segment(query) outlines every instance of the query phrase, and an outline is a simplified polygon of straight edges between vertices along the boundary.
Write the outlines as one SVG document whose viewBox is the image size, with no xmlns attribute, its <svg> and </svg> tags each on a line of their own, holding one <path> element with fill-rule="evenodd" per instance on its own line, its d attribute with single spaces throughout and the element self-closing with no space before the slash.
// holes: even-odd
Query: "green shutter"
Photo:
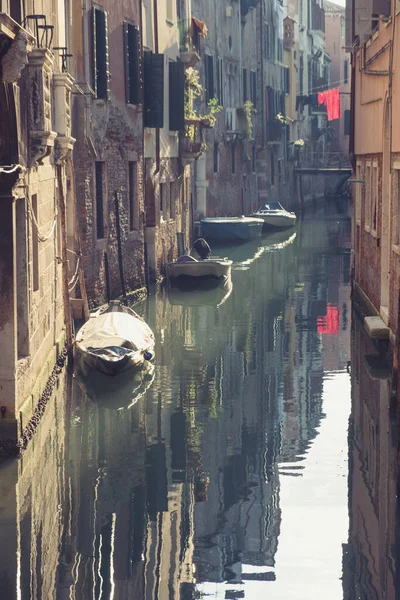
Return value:
<svg viewBox="0 0 400 600">
<path fill-rule="evenodd" d="M 96 15 L 97 11 L 96 8 L 92 7 L 91 12 L 91 47 L 92 53 L 91 51 L 92 65 L 92 87 L 95 93 L 96 98 L 97 96 L 97 64 L 96 41 Z"/>
<path fill-rule="evenodd" d="M 162 128 L 164 120 L 164 54 L 154 54 L 151 52 L 145 52 L 143 60 L 144 97 L 144 123 L 145 127 L 154 128 Z"/>
<path fill-rule="evenodd" d="M 169 131 L 183 131 L 185 126 L 184 119 L 184 64 L 181 62 L 169 62 Z"/>
<path fill-rule="evenodd" d="M 130 104 L 140 104 L 140 40 L 138 27 L 124 22 L 124 47 L 125 69 L 126 102 Z"/>
<path fill-rule="evenodd" d="M 109 88 L 109 78 L 110 80 L 109 66 L 108 37 L 107 15 L 104 11 L 93 7 L 92 10 L 92 48 L 93 88 L 97 98 L 108 100 L 110 91 Z"/>
</svg>

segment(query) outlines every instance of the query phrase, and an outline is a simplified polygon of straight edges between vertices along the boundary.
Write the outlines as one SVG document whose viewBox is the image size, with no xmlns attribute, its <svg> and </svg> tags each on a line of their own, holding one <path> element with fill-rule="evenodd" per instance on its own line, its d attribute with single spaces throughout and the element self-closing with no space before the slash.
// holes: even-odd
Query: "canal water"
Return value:
<svg viewBox="0 0 400 600">
<path fill-rule="evenodd" d="M 351 317 L 350 290 L 350 221 L 348 204 L 329 200 L 304 215 L 294 230 L 270 235 L 243 245 L 215 250 L 233 260 L 232 285 L 199 293 L 162 289 L 136 307 L 156 333 L 156 366 L 138 381 L 125 383 L 119 390 L 83 383 L 81 374 L 64 374 L 36 435 L 21 459 L 3 465 L 0 471 L 0 597 L 5 600 L 92 600 L 186 600 L 195 598 L 297 600 L 394 599 L 395 441 L 390 429 L 389 374 L 374 348 L 369 346 L 359 322 Z"/>
</svg>

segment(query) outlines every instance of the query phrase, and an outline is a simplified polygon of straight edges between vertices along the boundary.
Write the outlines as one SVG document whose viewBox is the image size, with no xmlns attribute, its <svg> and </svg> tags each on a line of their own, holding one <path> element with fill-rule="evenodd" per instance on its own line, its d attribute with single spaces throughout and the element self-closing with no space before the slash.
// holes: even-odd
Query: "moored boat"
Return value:
<svg viewBox="0 0 400 600">
<path fill-rule="evenodd" d="M 273 228 L 288 228 L 294 226 L 297 218 L 294 212 L 290 212 L 283 208 L 283 206 L 278 202 L 269 202 L 262 205 L 257 212 L 253 213 L 253 216 L 262 219 L 264 224 L 264 229 Z"/>
<path fill-rule="evenodd" d="M 225 258 L 214 257 L 210 257 L 211 248 L 203 238 L 199 238 L 194 242 L 193 248 L 199 256 L 198 260 L 189 253 L 181 256 L 177 259 L 167 265 L 167 275 L 168 279 L 172 285 L 186 284 L 203 287 L 209 286 L 210 280 L 216 284 L 229 278 L 232 264 L 232 261 Z"/>
<path fill-rule="evenodd" d="M 153 360 L 154 354 L 154 335 L 149 326 L 131 309 L 122 305 L 120 301 L 111 301 L 108 307 L 93 314 L 78 332 L 75 343 L 77 351 L 86 362 L 93 368 L 107 375 L 115 375 L 127 369 L 141 367 L 145 361 Z"/>
<path fill-rule="evenodd" d="M 248 241 L 260 236 L 264 221 L 260 218 L 252 216 L 250 217 L 242 216 L 240 217 L 227 217 L 205 218 L 201 219 L 201 225 L 202 235 L 207 239 L 220 242 L 239 241 Z"/>
</svg>

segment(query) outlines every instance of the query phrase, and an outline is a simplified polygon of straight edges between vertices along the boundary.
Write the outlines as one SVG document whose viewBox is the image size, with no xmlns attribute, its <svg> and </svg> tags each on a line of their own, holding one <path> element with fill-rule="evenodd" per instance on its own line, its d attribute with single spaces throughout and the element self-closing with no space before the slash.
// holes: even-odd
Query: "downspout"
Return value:
<svg viewBox="0 0 400 600">
<path fill-rule="evenodd" d="M 264 53 L 265 41 L 264 37 L 265 33 L 263 23 L 264 25 L 264 6 L 263 2 L 260 2 L 260 52 L 261 74 L 261 113 L 262 135 L 262 147 L 265 148 L 265 109 L 264 86 Z"/>
<path fill-rule="evenodd" d="M 92 89 L 91 89 L 89 73 L 90 73 L 89 54 L 88 25 L 87 0 L 82 0 L 82 17 L 83 53 L 84 77 L 86 88 L 84 92 L 85 102 L 85 134 L 86 138 L 90 138 L 90 124 L 91 102 L 91 95 Z"/>
<path fill-rule="evenodd" d="M 145 147 L 144 108 L 144 91 L 142 86 L 141 93 L 141 98 L 142 110 L 141 114 L 142 118 L 141 127 L 141 133 L 142 143 L 141 145 L 142 157 L 143 201 L 142 224 L 143 234 L 144 270 L 145 284 L 148 294 L 149 292 L 149 271 L 148 252 L 146 234 L 147 227 L 146 212 L 146 203 L 147 175 L 146 170 Z M 140 23 L 140 52 L 141 62 L 143 65 L 143 3 L 140 1 L 139 15 Z"/>
<path fill-rule="evenodd" d="M 154 30 L 154 50 L 158 55 L 159 49 L 159 42 L 158 13 L 158 9 L 157 4 L 158 0 L 153 0 Z M 158 127 L 156 130 L 156 172 L 158 173 L 160 170 L 160 130 Z"/>
</svg>

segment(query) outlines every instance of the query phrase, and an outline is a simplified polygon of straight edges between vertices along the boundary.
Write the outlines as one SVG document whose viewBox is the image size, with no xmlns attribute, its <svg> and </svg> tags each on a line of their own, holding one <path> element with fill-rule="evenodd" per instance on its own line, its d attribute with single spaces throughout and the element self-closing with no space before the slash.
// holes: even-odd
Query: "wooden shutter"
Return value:
<svg viewBox="0 0 400 600">
<path fill-rule="evenodd" d="M 125 61 L 125 75 L 126 97 L 126 102 L 130 104 L 140 104 L 140 39 L 138 27 L 124 22 L 124 39 Z"/>
<path fill-rule="evenodd" d="M 97 98 L 109 100 L 109 61 L 108 38 L 108 31 L 107 14 L 105 11 L 92 7 L 92 16 L 91 20 L 92 28 L 92 71 L 93 77 L 92 81 L 94 90 Z"/>
<path fill-rule="evenodd" d="M 344 135 L 346 136 L 350 135 L 350 127 L 351 111 L 349 110 L 345 110 L 344 113 Z"/>
<path fill-rule="evenodd" d="M 164 123 L 164 54 L 154 54 L 151 52 L 145 52 L 143 65 L 144 69 L 144 126 L 151 128 L 162 128 Z"/>
<path fill-rule="evenodd" d="M 174 131 L 183 131 L 185 126 L 184 119 L 184 64 L 181 62 L 169 62 L 169 130 Z"/>
<path fill-rule="evenodd" d="M 212 99 L 215 95 L 214 80 L 213 56 L 209 55 L 205 55 L 205 64 L 206 86 L 206 98 L 207 102 Z"/>
<path fill-rule="evenodd" d="M 97 11 L 96 8 L 92 7 L 91 12 L 91 40 L 92 44 L 91 48 L 92 68 L 92 87 L 95 93 L 96 98 L 97 96 L 97 57 L 96 48 L 97 44 L 96 33 L 96 15 Z"/>
</svg>

